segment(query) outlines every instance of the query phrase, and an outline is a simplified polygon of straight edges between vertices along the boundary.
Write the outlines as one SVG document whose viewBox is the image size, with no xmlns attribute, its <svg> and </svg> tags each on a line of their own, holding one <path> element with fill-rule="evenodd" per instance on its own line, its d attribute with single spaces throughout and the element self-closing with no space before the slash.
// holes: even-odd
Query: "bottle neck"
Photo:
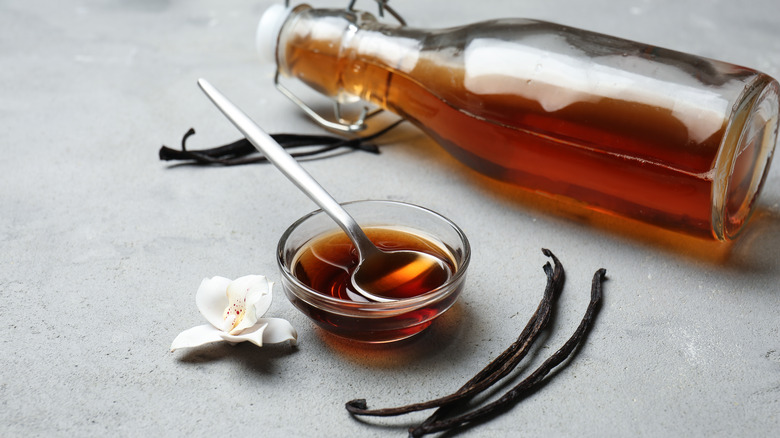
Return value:
<svg viewBox="0 0 780 438">
<path fill-rule="evenodd" d="M 294 9 L 281 29 L 277 51 L 277 61 L 280 74 L 298 79 L 322 94 L 347 102 L 361 99 L 381 104 L 386 77 L 391 72 L 409 72 L 416 66 L 420 52 L 421 43 L 415 32 L 404 32 L 401 28 L 380 23 L 370 13 L 346 11 L 342 9 L 313 9 L 305 4 Z"/>
</svg>

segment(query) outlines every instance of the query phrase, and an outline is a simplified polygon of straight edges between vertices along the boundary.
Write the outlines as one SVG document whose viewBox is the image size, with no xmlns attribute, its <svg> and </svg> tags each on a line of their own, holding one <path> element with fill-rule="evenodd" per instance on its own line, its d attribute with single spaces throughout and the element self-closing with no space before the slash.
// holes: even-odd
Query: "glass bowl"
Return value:
<svg viewBox="0 0 780 438">
<path fill-rule="evenodd" d="M 326 236 L 346 237 L 331 218 L 321 210 L 314 211 L 295 222 L 282 235 L 277 248 L 277 262 L 281 272 L 283 290 L 291 303 L 320 327 L 338 336 L 357 341 L 373 343 L 393 342 L 413 336 L 430 326 L 433 320 L 449 309 L 456 301 L 463 287 L 471 253 L 469 242 L 460 228 L 448 219 L 426 208 L 401 202 L 368 200 L 342 204 L 374 241 L 371 230 L 391 229 L 395 232 L 406 233 L 433 245 L 447 257 L 453 269 L 453 275 L 441 286 L 412 297 L 390 302 L 364 302 L 332 296 L 321 290 L 315 290 L 308 278 L 305 282 L 297 274 L 301 256 L 311 249 L 311 244 Z M 347 243 L 345 251 L 354 252 L 351 243 Z"/>
</svg>

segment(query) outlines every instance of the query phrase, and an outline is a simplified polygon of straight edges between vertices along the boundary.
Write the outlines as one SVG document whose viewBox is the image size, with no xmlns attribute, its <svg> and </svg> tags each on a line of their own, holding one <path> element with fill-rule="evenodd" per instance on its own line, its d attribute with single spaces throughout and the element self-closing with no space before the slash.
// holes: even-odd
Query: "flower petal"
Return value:
<svg viewBox="0 0 780 438">
<path fill-rule="evenodd" d="M 227 288 L 232 280 L 222 277 L 216 276 L 210 279 L 204 279 L 201 284 L 196 294 L 196 304 L 201 314 L 217 329 L 221 329 L 223 324 L 223 314 L 224 310 L 228 305 L 228 299 L 226 293 Z"/>
<path fill-rule="evenodd" d="M 227 287 L 227 296 L 229 300 L 229 305 L 224 311 L 224 321 L 223 330 L 233 335 L 237 335 L 243 330 L 256 325 L 258 316 L 262 316 L 270 305 L 272 297 L 271 289 L 273 284 L 265 276 L 257 275 L 249 275 L 233 280 Z M 263 312 L 258 314 L 258 309 Z M 259 303 L 261 308 L 257 309 Z"/>
<path fill-rule="evenodd" d="M 182 348 L 188 348 L 195 347 L 209 343 L 218 342 L 223 340 L 223 332 L 216 328 L 210 325 L 200 325 L 184 331 L 177 336 L 171 344 L 171 351 Z"/>
<path fill-rule="evenodd" d="M 254 304 L 256 317 L 259 318 L 263 316 L 269 309 L 271 305 L 272 301 L 272 293 L 274 282 L 272 281 L 267 281 L 268 292 L 260 295 L 257 300 Z"/>
<path fill-rule="evenodd" d="M 268 324 L 263 333 L 263 342 L 272 344 L 287 341 L 291 341 L 291 345 L 297 345 L 297 332 L 287 320 L 279 318 L 262 318 L 258 320 L 258 325 L 262 323 Z"/>
<path fill-rule="evenodd" d="M 233 343 L 248 341 L 258 346 L 262 347 L 264 343 L 270 344 L 291 341 L 291 345 L 297 345 L 297 332 L 288 321 L 278 318 L 261 318 L 256 325 L 244 330 L 239 335 L 232 335 L 220 331 L 220 335 L 223 340 Z"/>
<path fill-rule="evenodd" d="M 255 303 L 255 314 L 259 318 L 263 316 L 271 307 L 271 302 L 273 298 L 274 281 L 268 281 L 268 293 L 263 294 L 257 297 L 257 301 Z"/>
<path fill-rule="evenodd" d="M 259 323 L 249 328 L 244 330 L 240 334 L 234 335 L 220 331 L 219 335 L 221 339 L 231 343 L 237 343 L 247 341 L 261 347 L 263 346 L 263 333 L 267 325 L 264 323 Z"/>
</svg>

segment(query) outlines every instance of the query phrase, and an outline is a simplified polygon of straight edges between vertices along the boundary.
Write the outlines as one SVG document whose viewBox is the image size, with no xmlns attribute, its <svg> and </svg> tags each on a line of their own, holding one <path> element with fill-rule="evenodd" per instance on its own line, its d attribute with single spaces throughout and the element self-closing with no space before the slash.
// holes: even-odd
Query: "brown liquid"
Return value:
<svg viewBox="0 0 780 438">
<path fill-rule="evenodd" d="M 358 262 L 357 251 L 344 233 L 339 231 L 315 238 L 297 253 L 291 267 L 291 271 L 295 277 L 312 289 L 326 296 L 349 301 L 364 301 L 352 288 L 350 278 Z M 431 324 L 433 318 L 451 306 L 459 295 L 457 291 L 430 305 L 401 314 L 380 318 L 358 318 L 354 316 L 346 316 L 321 309 L 290 295 L 291 302 L 323 328 L 337 335 L 365 342 L 386 342 L 405 338 L 421 332 Z M 382 250 L 410 250 L 423 252 L 441 259 L 452 273 L 456 271 L 456 264 L 449 253 L 440 246 L 422 237 L 402 230 L 389 228 L 365 228 L 366 235 Z M 442 285 L 448 279 L 436 275 L 429 278 L 418 278 L 413 282 L 407 284 L 401 295 L 408 297 L 424 294 Z"/>
<path fill-rule="evenodd" d="M 359 295 L 354 289 L 351 283 L 351 277 L 357 266 L 358 259 L 356 250 L 346 234 L 338 231 L 315 239 L 297 253 L 291 272 L 302 282 L 314 290 L 332 297 L 347 300 L 352 300 Z M 398 284 L 399 288 L 386 295 L 396 298 L 410 298 L 433 290 L 444 284 L 449 278 L 448 272 L 454 272 L 455 265 L 450 256 L 440 247 L 427 239 L 411 233 L 389 228 L 365 228 L 365 233 L 378 248 L 388 251 L 410 250 L 429 254 L 442 261 L 450 271 L 444 273 L 438 270 L 422 275 L 412 270 L 395 270 L 391 272 L 378 272 L 374 274 L 386 276 L 406 277 L 393 279 L 392 283 Z M 383 278 L 372 278 L 377 282 L 381 282 Z"/>
<path fill-rule="evenodd" d="M 458 159 L 481 173 L 530 189 L 579 201 L 591 208 L 610 213 L 615 213 L 666 227 L 711 238 L 711 195 L 712 181 L 707 169 L 699 174 L 683 169 L 693 167 L 704 160 L 714 164 L 715 154 L 708 160 L 683 151 L 677 153 L 675 166 L 622 153 L 609 152 L 602 145 L 615 140 L 614 128 L 585 127 L 559 119 L 553 114 L 531 117 L 535 132 L 479 119 L 453 108 L 407 79 L 395 75 L 390 97 L 393 102 L 404 102 L 405 117 L 413 120 Z M 644 150 L 659 151 L 651 138 L 645 138 Z M 431 108 L 436 108 L 436 117 L 424 117 Z M 555 136 L 544 134 L 545 128 L 556 129 Z M 586 134 L 587 142 L 575 136 Z M 649 114 L 656 110 L 648 107 Z M 580 104 L 585 108 L 593 104 Z"/>
<path fill-rule="evenodd" d="M 473 95 L 463 85 L 463 73 L 422 58 L 410 73 L 394 72 L 366 56 L 336 56 L 328 42 L 290 38 L 285 54 L 286 72 L 328 95 L 337 95 L 341 90 L 377 104 L 410 120 L 435 139 L 459 160 L 480 172 L 534 191 L 578 201 L 595 210 L 628 217 L 697 236 L 712 238 L 712 171 L 726 125 L 700 143 L 689 138 L 687 129 L 672 113 L 672 109 L 635 102 L 603 98 L 594 102 L 580 101 L 553 112 L 546 112 L 538 102 L 513 95 Z"/>
</svg>

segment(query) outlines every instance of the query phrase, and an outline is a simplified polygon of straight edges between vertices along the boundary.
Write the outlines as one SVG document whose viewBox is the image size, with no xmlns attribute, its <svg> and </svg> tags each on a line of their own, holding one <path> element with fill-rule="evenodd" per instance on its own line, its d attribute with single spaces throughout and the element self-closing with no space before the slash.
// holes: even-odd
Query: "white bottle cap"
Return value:
<svg viewBox="0 0 780 438">
<path fill-rule="evenodd" d="M 291 12 L 293 6 L 286 8 L 281 4 L 274 4 L 266 10 L 259 23 L 256 34 L 256 48 L 262 60 L 265 62 L 276 64 L 276 53 L 278 37 L 282 26 Z"/>
</svg>

